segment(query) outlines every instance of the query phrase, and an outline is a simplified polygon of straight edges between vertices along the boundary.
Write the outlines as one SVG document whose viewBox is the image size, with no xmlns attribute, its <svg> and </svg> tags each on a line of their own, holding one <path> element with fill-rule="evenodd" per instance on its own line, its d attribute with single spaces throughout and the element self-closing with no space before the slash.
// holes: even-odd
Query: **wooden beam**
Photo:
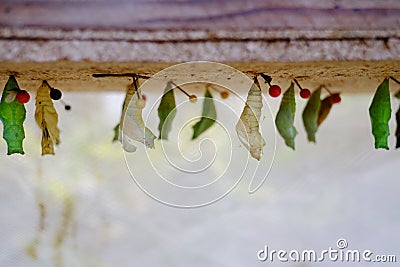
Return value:
<svg viewBox="0 0 400 267">
<path fill-rule="evenodd" d="M 265 72 L 273 77 L 273 82 L 280 84 L 283 88 L 287 88 L 293 78 L 299 80 L 303 86 L 313 89 L 323 84 L 334 91 L 339 91 L 347 93 L 356 93 L 373 92 L 384 77 L 391 75 L 400 79 L 400 61 L 344 61 L 340 62 L 330 61 L 320 61 L 318 62 L 230 62 L 229 65 L 245 73 L 250 77 L 258 72 Z M 81 62 L 59 61 L 38 63 L 34 62 L 9 62 L 0 65 L 0 81 L 4 86 L 9 74 L 15 74 L 21 87 L 34 92 L 45 78 L 55 87 L 71 92 L 108 91 L 122 92 L 131 81 L 129 77 L 115 78 L 92 78 L 93 73 L 138 73 L 150 76 L 174 64 L 173 63 L 157 62 Z M 153 89 L 162 91 L 166 81 L 172 77 L 179 79 L 183 77 L 190 77 L 194 74 L 189 70 L 176 73 L 160 81 L 160 88 Z M 221 69 L 213 74 L 223 79 L 227 77 Z M 399 86 L 393 86 L 393 90 L 399 90 Z M 247 93 L 245 90 L 240 93 Z"/>
<path fill-rule="evenodd" d="M 47 79 L 67 91 L 123 90 L 128 80 L 105 79 L 101 81 L 95 80 L 89 75 L 98 72 L 135 72 L 151 75 L 164 68 L 178 62 L 205 60 L 227 63 L 250 75 L 256 72 L 268 72 L 284 86 L 294 77 L 304 81 L 306 86 L 314 87 L 322 83 L 350 92 L 369 91 L 369 84 L 374 84 L 387 75 L 400 76 L 400 1 L 392 0 L 346 0 L 257 0 L 249 1 L 233 0 L 229 1 L 191 0 L 182 1 L 174 0 L 130 1 L 124 0 L 108 1 L 102 0 L 66 1 L 34 0 L 2 0 L 0 4 L 0 74 L 2 81 L 10 74 L 17 74 L 20 81 L 27 89 L 34 90 L 41 79 Z"/>
</svg>

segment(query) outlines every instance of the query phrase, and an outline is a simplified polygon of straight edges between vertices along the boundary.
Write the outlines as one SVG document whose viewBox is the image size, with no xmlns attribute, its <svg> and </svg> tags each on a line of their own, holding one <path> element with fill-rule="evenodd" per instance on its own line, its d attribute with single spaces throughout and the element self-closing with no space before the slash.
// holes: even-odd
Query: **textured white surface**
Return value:
<svg viewBox="0 0 400 267">
<path fill-rule="evenodd" d="M 94 61 L 173 62 L 182 62 L 194 60 L 209 60 L 222 62 L 243 61 L 263 61 L 296 62 L 320 60 L 399 60 L 399 32 L 400 2 L 392 0 L 323 0 L 313 0 L 291 1 L 287 0 L 215 1 L 102 1 L 93 0 L 85 1 L 22 1 L 0 1 L 0 62 L 9 60 L 21 62 L 26 61 L 42 62 L 67 59 L 74 61 L 90 60 Z"/>
<path fill-rule="evenodd" d="M 386 42 L 382 40 L 356 40 L 344 41 L 336 40 L 314 41 L 303 40 L 291 41 L 221 41 L 215 42 L 211 41 L 191 42 L 138 42 L 116 41 L 28 41 L 0 40 L 0 61 L 27 62 L 43 62 L 63 60 L 80 61 L 113 62 L 183 62 L 197 60 L 205 60 L 221 62 L 251 62 L 264 61 L 287 62 L 321 61 L 332 60 L 336 61 L 379 60 L 400 60 L 400 39 L 392 38 Z"/>
</svg>

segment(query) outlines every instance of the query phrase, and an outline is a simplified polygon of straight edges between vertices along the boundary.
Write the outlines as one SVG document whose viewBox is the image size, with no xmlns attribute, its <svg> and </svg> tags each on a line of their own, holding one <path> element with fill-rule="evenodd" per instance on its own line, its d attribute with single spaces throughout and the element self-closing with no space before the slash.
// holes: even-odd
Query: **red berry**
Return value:
<svg viewBox="0 0 400 267">
<path fill-rule="evenodd" d="M 332 102 L 335 103 L 340 103 L 341 102 L 341 98 L 339 94 L 333 94 L 332 97 Z"/>
<path fill-rule="evenodd" d="M 62 94 L 60 90 L 53 88 L 51 88 L 50 93 L 50 95 L 51 99 L 55 100 L 59 100 L 62 96 Z"/>
<path fill-rule="evenodd" d="M 276 85 L 272 85 L 269 89 L 269 95 L 272 97 L 277 97 L 281 94 L 281 90 L 280 86 Z"/>
<path fill-rule="evenodd" d="M 229 92 L 225 90 L 225 91 L 220 92 L 221 98 L 224 99 L 228 98 L 229 96 Z"/>
<path fill-rule="evenodd" d="M 30 98 L 30 96 L 28 92 L 24 90 L 20 90 L 20 92 L 19 90 L 16 96 L 16 98 L 20 103 L 24 104 L 28 102 L 29 102 Z"/>
<path fill-rule="evenodd" d="M 301 89 L 300 94 L 301 97 L 305 99 L 309 98 L 311 94 L 310 90 L 308 89 Z"/>
<path fill-rule="evenodd" d="M 144 101 L 148 100 L 147 99 L 146 95 L 142 94 L 141 96 Z"/>
<path fill-rule="evenodd" d="M 189 97 L 189 101 L 192 103 L 196 103 L 197 101 L 197 96 L 195 95 L 190 95 Z"/>
</svg>

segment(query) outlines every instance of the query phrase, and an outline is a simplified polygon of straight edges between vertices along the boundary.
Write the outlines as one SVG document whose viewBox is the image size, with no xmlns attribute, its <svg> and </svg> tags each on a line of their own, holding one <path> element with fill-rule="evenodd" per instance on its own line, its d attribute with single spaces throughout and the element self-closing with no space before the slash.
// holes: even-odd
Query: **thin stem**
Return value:
<svg viewBox="0 0 400 267">
<path fill-rule="evenodd" d="M 132 77 L 132 78 L 136 77 L 137 78 L 148 79 L 151 77 L 147 76 L 141 75 L 134 73 L 123 73 L 119 74 L 117 73 L 105 74 L 99 73 L 101 74 L 92 74 L 92 77 L 96 78 L 107 77 Z"/>
<path fill-rule="evenodd" d="M 399 84 L 400 84 L 400 81 L 396 79 L 392 76 L 389 76 L 390 80 L 391 79 L 395 82 Z"/>
<path fill-rule="evenodd" d="M 257 78 L 257 74 L 254 78 L 253 82 L 260 91 L 262 91 L 261 88 L 260 84 Z M 270 83 L 269 86 L 271 87 Z"/>
<path fill-rule="evenodd" d="M 138 90 L 138 79 L 137 77 L 133 77 L 133 82 L 134 86 L 138 99 L 141 99 L 141 97 Z"/>
<path fill-rule="evenodd" d="M 320 86 L 325 89 L 331 96 L 332 94 L 332 92 L 324 85 Z"/>
<path fill-rule="evenodd" d="M 210 83 L 207 83 L 206 85 L 206 89 L 212 88 L 214 90 L 220 93 L 223 91 L 217 88 L 217 87 Z"/>
<path fill-rule="evenodd" d="M 172 80 L 171 82 L 172 84 L 187 96 L 189 97 L 191 96 L 178 85 L 174 82 Z"/>
<path fill-rule="evenodd" d="M 294 79 L 294 81 L 296 84 L 300 89 L 300 90 L 304 90 L 303 89 L 296 79 Z"/>
<path fill-rule="evenodd" d="M 61 99 L 60 101 L 64 106 L 65 110 L 69 111 L 70 109 L 71 111 L 71 106 L 66 103 Z"/>
<path fill-rule="evenodd" d="M 272 79 L 271 76 L 267 75 L 263 73 L 259 73 L 255 76 L 260 75 L 262 77 L 269 86 L 270 88 L 271 86 Z"/>
</svg>

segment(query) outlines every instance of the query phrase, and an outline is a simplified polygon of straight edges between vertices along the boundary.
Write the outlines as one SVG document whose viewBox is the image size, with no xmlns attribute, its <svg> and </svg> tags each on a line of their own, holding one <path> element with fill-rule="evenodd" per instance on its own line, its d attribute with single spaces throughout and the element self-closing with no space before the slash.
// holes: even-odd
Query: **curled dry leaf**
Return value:
<svg viewBox="0 0 400 267">
<path fill-rule="evenodd" d="M 236 131 L 241 142 L 250 152 L 251 156 L 256 159 L 260 160 L 265 142 L 259 130 L 259 123 L 261 115 L 262 103 L 262 97 L 260 87 L 256 78 L 253 84 L 249 90 L 245 106 L 238 122 L 236 126 Z"/>
<path fill-rule="evenodd" d="M 54 107 L 52 100 L 50 96 L 50 92 L 51 88 L 47 82 L 48 81 L 43 81 L 41 85 L 37 91 L 36 100 L 36 105 L 35 118 L 36 122 L 42 131 L 42 138 L 41 143 L 42 151 L 42 155 L 50 154 L 54 154 L 54 142 L 57 146 L 60 141 L 60 135 L 59 130 L 57 126 L 58 122 L 58 115 Z"/>
<path fill-rule="evenodd" d="M 275 123 L 278 131 L 285 141 L 286 145 L 295 150 L 295 138 L 297 134 L 297 130 L 294 126 L 294 120 L 296 108 L 295 96 L 294 91 L 294 85 L 292 82 L 290 86 L 287 90 L 283 95 L 280 107 L 276 117 Z"/>
<path fill-rule="evenodd" d="M 208 89 L 206 89 L 203 104 L 201 119 L 193 126 L 193 133 L 192 140 L 196 139 L 197 137 L 208 129 L 215 123 L 216 119 L 216 110 L 212 94 L 210 93 Z"/>
<path fill-rule="evenodd" d="M 320 87 L 312 93 L 303 112 L 302 116 L 304 125 L 305 128 L 308 136 L 308 140 L 315 143 L 316 142 L 315 135 L 318 130 L 318 123 L 317 123 L 320 110 L 321 106 L 321 101 L 320 97 L 322 88 Z"/>
<path fill-rule="evenodd" d="M 142 109 L 137 108 L 136 102 L 139 100 L 138 96 L 141 96 L 140 88 L 139 88 L 137 79 L 134 79 L 134 82 L 128 86 L 126 95 L 123 107 L 123 111 L 121 117 L 119 132 L 119 139 L 121 142 L 125 151 L 130 152 L 136 151 L 136 146 L 132 144 L 133 140 L 143 143 L 146 147 L 150 148 L 154 148 L 154 140 L 157 137 L 146 127 L 142 118 Z"/>
<path fill-rule="evenodd" d="M 18 83 L 13 75 L 11 75 L 8 80 L 5 86 L 2 96 L 0 104 L 0 119 L 3 124 L 3 138 L 6 140 L 8 148 L 8 155 L 16 153 L 24 154 L 23 145 L 23 139 L 25 138 L 25 134 L 23 124 L 25 120 L 26 116 L 26 111 L 24 105 L 19 102 L 14 96 L 13 100 L 7 103 L 11 98 L 8 94 L 14 94 L 15 89 L 19 89 Z"/>
<path fill-rule="evenodd" d="M 172 83 L 169 81 L 167 84 L 158 108 L 158 115 L 160 120 L 158 128 L 159 132 L 159 138 L 162 139 L 167 140 L 169 132 L 171 131 L 173 119 L 175 118 L 176 114 L 176 106 L 174 94 L 174 90 L 172 88 Z"/>
<path fill-rule="evenodd" d="M 326 119 L 329 114 L 334 102 L 333 103 L 334 98 L 340 95 L 339 93 L 335 93 L 335 94 L 330 95 L 325 98 L 321 101 L 321 105 L 317 122 L 318 126 L 320 126 L 325 119 Z"/>
<path fill-rule="evenodd" d="M 378 149 L 378 148 L 389 149 L 387 140 L 390 133 L 389 128 L 389 122 L 391 115 L 390 90 L 389 92 L 389 80 L 385 79 L 379 86 L 377 89 L 369 109 L 370 120 L 371 120 L 372 131 L 375 141 L 375 148 Z"/>
</svg>

